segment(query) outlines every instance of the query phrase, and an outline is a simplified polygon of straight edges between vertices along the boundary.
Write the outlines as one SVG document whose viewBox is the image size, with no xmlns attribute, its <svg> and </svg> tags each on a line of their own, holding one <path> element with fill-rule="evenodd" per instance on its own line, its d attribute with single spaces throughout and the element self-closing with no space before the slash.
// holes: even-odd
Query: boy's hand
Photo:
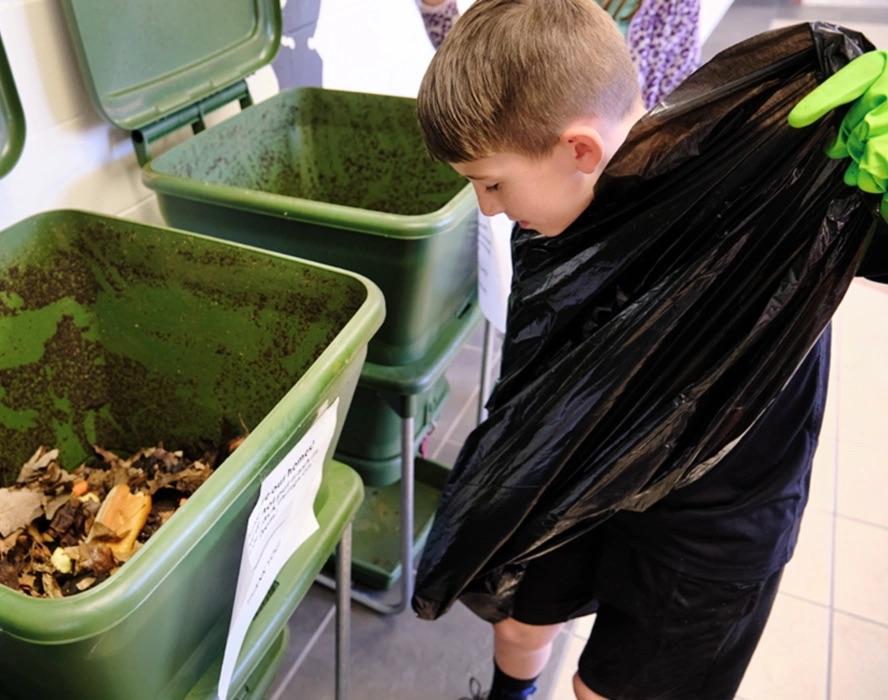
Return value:
<svg viewBox="0 0 888 700">
<path fill-rule="evenodd" d="M 845 174 L 845 183 L 858 187 L 865 192 L 883 195 L 881 210 L 882 215 L 888 222 L 888 51 L 871 51 L 857 58 L 825 81 L 798 103 L 791 112 L 788 119 L 790 125 L 797 128 L 810 125 L 838 106 L 855 101 L 842 121 L 837 139 L 826 151 L 829 157 L 838 159 L 848 157 L 853 159 Z"/>
</svg>

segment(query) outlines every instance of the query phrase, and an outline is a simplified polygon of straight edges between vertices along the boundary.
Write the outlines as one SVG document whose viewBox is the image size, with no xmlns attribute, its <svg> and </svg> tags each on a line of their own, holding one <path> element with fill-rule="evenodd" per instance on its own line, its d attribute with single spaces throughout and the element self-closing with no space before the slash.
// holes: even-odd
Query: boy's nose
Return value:
<svg viewBox="0 0 888 700">
<path fill-rule="evenodd" d="M 484 215 L 491 217 L 503 212 L 504 209 L 493 194 L 487 192 L 485 186 L 476 184 L 475 189 L 479 207 Z"/>
</svg>

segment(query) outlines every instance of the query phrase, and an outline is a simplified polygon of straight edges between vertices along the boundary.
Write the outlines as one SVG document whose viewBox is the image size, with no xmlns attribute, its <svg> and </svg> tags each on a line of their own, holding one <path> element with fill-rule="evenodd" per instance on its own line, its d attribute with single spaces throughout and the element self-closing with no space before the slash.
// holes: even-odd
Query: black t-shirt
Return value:
<svg viewBox="0 0 888 700">
<path fill-rule="evenodd" d="M 820 430 L 826 398 L 830 356 L 830 331 L 828 327 L 777 399 L 736 446 L 716 467 L 691 485 L 678 489 L 644 512 L 622 511 L 609 520 L 604 527 L 664 564 L 694 576 L 717 580 L 750 580 L 763 578 L 780 569 L 790 559 L 797 541 L 801 517 L 808 498 L 812 463 Z M 858 274 L 879 282 L 888 283 L 888 225 L 882 225 L 876 232 Z"/>
</svg>

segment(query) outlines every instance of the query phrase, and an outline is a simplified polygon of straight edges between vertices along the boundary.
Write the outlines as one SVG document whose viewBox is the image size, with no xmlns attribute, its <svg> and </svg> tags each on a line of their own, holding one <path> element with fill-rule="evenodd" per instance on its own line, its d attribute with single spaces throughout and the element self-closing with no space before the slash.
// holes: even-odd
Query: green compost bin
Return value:
<svg viewBox="0 0 888 700">
<path fill-rule="evenodd" d="M 337 457 L 357 470 L 367 486 L 381 487 L 397 482 L 401 475 L 401 439 L 403 418 L 414 417 L 414 446 L 418 447 L 422 440 L 431 430 L 449 391 L 446 373 L 482 316 L 476 302 L 469 305 L 463 314 L 442 328 L 433 346 L 424 358 L 408 365 L 387 366 L 370 363 L 365 364 L 338 447 Z"/>
<path fill-rule="evenodd" d="M 383 319 L 383 299 L 377 287 L 358 275 L 197 235 L 67 210 L 39 215 L 0 232 L 0 475 L 7 484 L 38 444 L 59 446 L 65 467 L 76 467 L 92 442 L 123 452 L 161 441 L 168 447 L 223 439 L 232 426 L 248 425 L 251 434 L 172 518 L 116 574 L 94 588 L 69 598 L 44 601 L 0 586 L 0 692 L 11 698 L 169 699 L 184 697 L 222 653 L 233 600 L 247 518 L 257 499 L 261 480 L 304 434 L 321 412 L 338 398 L 337 431 L 326 458 L 330 458 L 365 357 L 367 342 Z M 315 511 L 342 498 L 328 483 L 329 463 Z M 259 664 L 255 659 L 244 667 L 243 677 Z M 315 554 L 318 568 L 331 551 Z M 281 629 L 259 631 L 277 638 Z"/>
<path fill-rule="evenodd" d="M 401 431 L 400 398 L 359 386 L 353 400 L 349 417 L 337 448 L 337 454 L 361 473 L 367 485 L 378 486 L 392 483 L 400 478 L 401 464 Z M 434 385 L 416 396 L 417 411 L 414 426 L 414 447 L 417 448 L 433 429 L 450 389 L 446 377 L 441 376 Z M 356 460 L 362 464 L 359 468 Z"/>
<path fill-rule="evenodd" d="M 414 99 L 309 88 L 298 88 L 280 94 L 211 127 L 149 162 L 143 170 L 144 183 L 157 193 L 161 212 L 171 225 L 342 267 L 365 275 L 378 284 L 386 299 L 387 319 L 369 346 L 368 361 L 388 366 L 412 363 L 426 355 L 446 325 L 465 311 L 475 292 L 477 279 L 477 208 L 471 186 L 444 164 L 433 161 L 426 153 L 415 115 Z"/>
</svg>

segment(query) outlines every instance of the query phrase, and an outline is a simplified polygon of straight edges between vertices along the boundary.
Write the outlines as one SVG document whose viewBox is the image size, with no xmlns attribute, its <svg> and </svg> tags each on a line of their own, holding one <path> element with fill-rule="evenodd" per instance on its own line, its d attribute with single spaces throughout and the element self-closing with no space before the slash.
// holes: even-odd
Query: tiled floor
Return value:
<svg viewBox="0 0 888 700">
<path fill-rule="evenodd" d="M 888 459 L 880 443 L 885 425 L 884 397 L 888 394 L 888 287 L 855 281 L 834 322 L 832 375 L 828 406 L 814 470 L 811 496 L 795 557 L 787 569 L 771 619 L 737 697 L 746 700 L 880 700 L 888 696 L 888 506 Z M 354 607 L 352 697 L 356 700 L 454 700 L 465 693 L 468 676 L 475 675 L 487 684 L 492 646 L 487 626 L 459 607 L 434 624 L 417 621 L 410 613 L 387 619 Z M 771 27 L 811 19 L 826 19 L 861 29 L 879 46 L 888 47 L 888 0 L 819 0 L 801 5 L 791 0 L 737 0 L 703 49 L 704 59 L 735 42 Z M 332 629 L 319 633 L 331 599 L 326 591 L 314 590 L 290 623 L 296 643 L 274 689 L 273 700 L 332 700 Z M 482 336 L 479 328 L 448 373 L 451 393 L 428 447 L 434 460 L 451 465 L 476 418 Z M 541 700 L 569 700 L 573 697 L 570 680 L 594 619 L 578 620 L 558 637 L 553 657 L 541 681 Z M 292 666 L 303 651 L 302 643 L 317 632 L 321 639 L 298 669 Z"/>
</svg>

